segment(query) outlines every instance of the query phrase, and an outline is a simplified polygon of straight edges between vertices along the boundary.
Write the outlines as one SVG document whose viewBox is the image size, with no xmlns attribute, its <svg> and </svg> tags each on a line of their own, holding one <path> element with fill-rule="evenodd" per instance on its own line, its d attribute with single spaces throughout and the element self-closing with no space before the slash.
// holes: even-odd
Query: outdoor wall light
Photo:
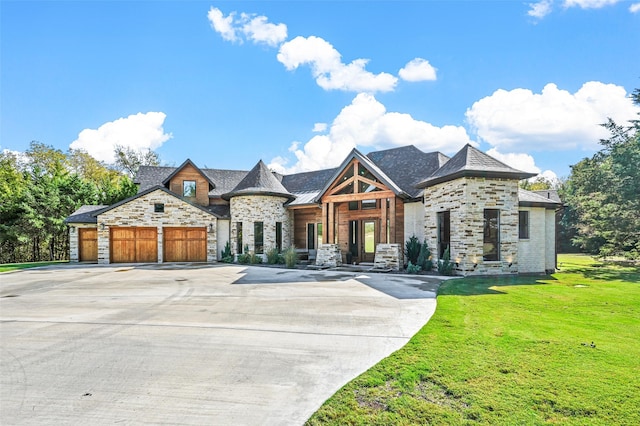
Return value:
<svg viewBox="0 0 640 426">
<path fill-rule="evenodd" d="M 478 266 L 478 263 L 474 263 L 473 269 L 475 270 Z"/>
<path fill-rule="evenodd" d="M 106 226 L 104 222 L 101 222 L 100 225 L 101 230 L 105 230 Z"/>
<path fill-rule="evenodd" d="M 208 229 L 210 233 L 212 233 L 214 228 L 212 227 L 214 227 L 213 223 L 211 223 L 208 225 Z"/>
<path fill-rule="evenodd" d="M 509 268 L 512 267 L 512 263 L 511 261 L 508 265 Z"/>
</svg>

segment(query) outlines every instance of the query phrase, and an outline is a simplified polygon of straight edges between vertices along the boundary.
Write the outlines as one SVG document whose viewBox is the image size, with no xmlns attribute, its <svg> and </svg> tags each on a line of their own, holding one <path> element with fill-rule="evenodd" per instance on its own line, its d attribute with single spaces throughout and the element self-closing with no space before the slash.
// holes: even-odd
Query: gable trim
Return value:
<svg viewBox="0 0 640 426">
<path fill-rule="evenodd" d="M 210 187 L 207 193 L 211 190 L 216 187 L 213 181 L 198 167 L 189 159 L 187 159 L 164 179 L 162 182 L 163 185 L 167 185 L 175 175 L 185 168 L 188 164 L 189 165 L 196 169 L 197 172 L 209 183 Z"/>
</svg>

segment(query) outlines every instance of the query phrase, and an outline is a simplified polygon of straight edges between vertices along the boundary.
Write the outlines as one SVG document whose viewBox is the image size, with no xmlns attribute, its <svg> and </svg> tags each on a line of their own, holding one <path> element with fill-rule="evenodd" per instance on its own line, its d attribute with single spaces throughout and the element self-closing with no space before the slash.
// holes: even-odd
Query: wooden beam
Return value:
<svg viewBox="0 0 640 426">
<path fill-rule="evenodd" d="M 335 212 L 334 203 L 329 201 L 328 206 L 328 240 L 328 244 L 333 244 L 335 240 L 335 229 L 334 216 Z"/>
<path fill-rule="evenodd" d="M 389 210 L 390 220 L 390 243 L 396 243 L 396 198 L 394 194 L 390 199 L 390 206 Z"/>
<path fill-rule="evenodd" d="M 358 174 L 358 164 L 359 164 L 358 160 L 353 159 L 353 168 L 354 188 L 354 193 L 358 193 L 359 192 L 359 188 L 355 179 L 357 178 Z"/>
<path fill-rule="evenodd" d="M 381 210 L 382 210 L 380 231 L 381 233 L 379 240 L 384 243 L 390 243 L 387 239 L 387 200 L 386 198 L 381 200 Z"/>
<path fill-rule="evenodd" d="M 391 191 L 376 191 L 372 192 L 355 194 L 327 195 L 322 198 L 323 203 L 332 202 L 336 203 L 341 202 L 358 201 L 362 200 L 390 198 L 395 199 L 395 194 Z"/>
<path fill-rule="evenodd" d="M 350 184 L 354 182 L 354 178 L 350 178 L 336 186 L 328 191 L 327 191 L 329 195 L 332 195 L 339 191 Z"/>
<path fill-rule="evenodd" d="M 323 203 L 322 206 L 322 219 L 323 235 L 322 240 L 323 238 L 323 243 L 326 244 L 328 243 L 328 236 L 327 215 L 327 203 Z"/>
<path fill-rule="evenodd" d="M 379 182 L 376 182 L 367 178 L 363 176 L 358 176 L 357 178 L 358 180 L 368 184 L 374 186 L 383 190 L 387 190 L 390 189 L 383 184 Z"/>
</svg>

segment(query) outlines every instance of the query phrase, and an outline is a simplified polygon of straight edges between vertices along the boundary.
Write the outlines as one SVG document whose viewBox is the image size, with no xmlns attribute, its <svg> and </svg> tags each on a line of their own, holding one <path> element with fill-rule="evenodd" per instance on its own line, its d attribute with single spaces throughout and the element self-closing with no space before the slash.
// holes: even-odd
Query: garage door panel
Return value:
<svg viewBox="0 0 640 426">
<path fill-rule="evenodd" d="M 79 261 L 97 261 L 98 254 L 97 235 L 97 228 L 78 228 L 79 248 Z"/>
<path fill-rule="evenodd" d="M 164 241 L 164 260 L 168 262 L 206 262 L 207 233 L 205 228 L 186 228 L 168 227 L 163 229 Z"/>
<path fill-rule="evenodd" d="M 110 230 L 110 244 L 111 262 L 117 263 L 157 262 L 157 229 L 144 227 L 112 227 Z"/>
</svg>

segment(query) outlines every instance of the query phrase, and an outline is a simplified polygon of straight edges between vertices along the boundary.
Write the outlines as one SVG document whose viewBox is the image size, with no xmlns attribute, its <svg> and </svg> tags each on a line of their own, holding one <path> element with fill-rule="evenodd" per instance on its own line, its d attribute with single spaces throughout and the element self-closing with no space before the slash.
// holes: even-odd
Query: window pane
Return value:
<svg viewBox="0 0 640 426">
<path fill-rule="evenodd" d="M 450 244 L 450 212 L 448 211 L 437 213 L 438 239 L 438 257 L 441 258 L 443 257 L 444 253 Z"/>
<path fill-rule="evenodd" d="M 262 254 L 263 252 L 263 222 L 255 222 L 254 225 L 254 250 L 255 254 Z"/>
<path fill-rule="evenodd" d="M 496 261 L 500 260 L 499 251 L 499 210 L 493 209 L 484 209 L 484 227 L 483 234 L 484 232 L 483 247 L 483 259 L 487 261 Z"/>
<path fill-rule="evenodd" d="M 196 195 L 196 182 L 194 181 L 183 181 L 183 196 L 186 197 L 195 197 Z"/>
<path fill-rule="evenodd" d="M 349 201 L 348 205 L 348 209 L 351 210 L 358 210 L 359 204 L 357 201 Z"/>
<path fill-rule="evenodd" d="M 364 247 L 365 253 L 375 253 L 375 221 L 364 221 Z"/>
<path fill-rule="evenodd" d="M 375 209 L 377 206 L 377 202 L 374 198 L 374 200 L 362 200 L 362 209 L 364 210 L 371 209 Z"/>
<path fill-rule="evenodd" d="M 316 224 L 317 232 L 317 246 L 319 247 L 322 243 L 323 236 L 323 232 L 322 223 L 318 223 Z"/>
<path fill-rule="evenodd" d="M 314 250 L 315 248 L 315 239 L 314 224 L 312 223 L 308 223 L 307 226 L 307 249 L 310 250 Z"/>
<path fill-rule="evenodd" d="M 280 253 L 282 250 L 282 222 L 276 222 L 276 248 Z"/>
<path fill-rule="evenodd" d="M 237 253 L 242 255 L 243 251 L 243 233 L 242 222 L 238 222 L 236 223 L 237 233 L 237 237 L 236 241 L 237 245 Z"/>
<path fill-rule="evenodd" d="M 530 236 L 529 231 L 529 211 L 520 211 L 519 214 L 519 238 L 522 239 L 529 239 Z"/>
</svg>

